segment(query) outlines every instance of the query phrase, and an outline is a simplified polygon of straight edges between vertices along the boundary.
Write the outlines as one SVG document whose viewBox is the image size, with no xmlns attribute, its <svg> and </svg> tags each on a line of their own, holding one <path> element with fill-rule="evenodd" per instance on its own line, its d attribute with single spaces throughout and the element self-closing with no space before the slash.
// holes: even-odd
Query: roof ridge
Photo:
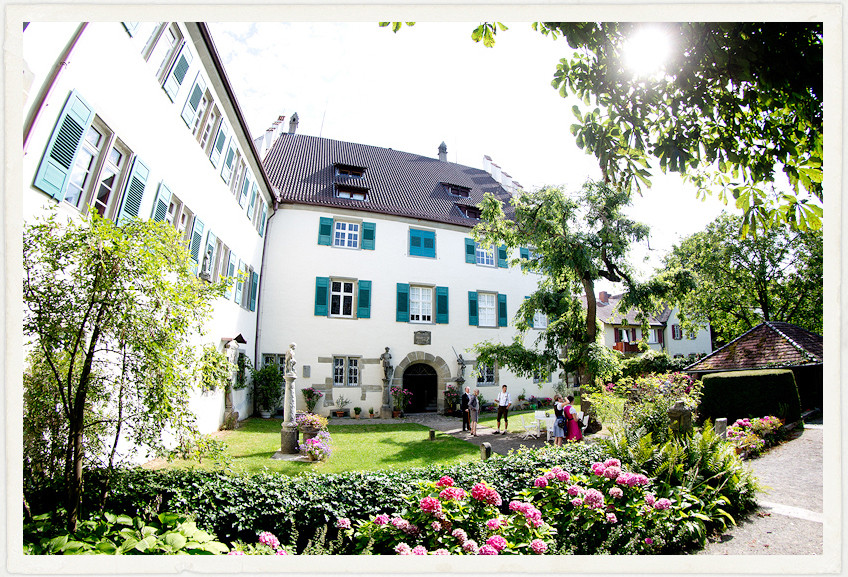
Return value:
<svg viewBox="0 0 848 577">
<path fill-rule="evenodd" d="M 760 323 L 747 331 L 741 335 L 705 356 L 701 358 L 687 366 L 683 368 L 684 371 L 697 364 L 701 363 L 706 360 L 712 357 L 731 345 L 738 340 L 742 338 L 751 332 L 762 326 L 765 323 Z"/>
<path fill-rule="evenodd" d="M 776 332 L 785 339 L 799 351 L 804 355 L 813 359 L 819 362 L 823 362 L 824 361 L 813 354 L 800 344 L 786 334 L 773 324 L 772 321 L 763 321 L 763 323 Z M 802 330 L 806 330 L 784 321 L 774 321 L 777 322 L 784 322 L 784 323 Z"/>
</svg>

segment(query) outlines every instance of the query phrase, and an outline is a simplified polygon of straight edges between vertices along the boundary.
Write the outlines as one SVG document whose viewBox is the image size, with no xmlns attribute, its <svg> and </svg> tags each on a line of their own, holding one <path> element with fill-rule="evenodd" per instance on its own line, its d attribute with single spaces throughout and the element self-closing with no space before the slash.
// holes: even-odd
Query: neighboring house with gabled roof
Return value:
<svg viewBox="0 0 848 577">
<path fill-rule="evenodd" d="M 756 326 L 707 356 L 688 366 L 685 370 L 699 378 L 708 373 L 759 369 L 786 368 L 793 370 L 801 397 L 802 408 L 821 408 L 822 400 L 823 370 L 823 337 L 787 322 L 767 321 Z"/>
<path fill-rule="evenodd" d="M 701 328 L 691 338 L 683 333 L 677 314 L 677 309 L 666 306 L 662 312 L 649 318 L 647 340 L 650 349 L 667 352 L 671 357 L 685 357 L 695 354 L 705 354 L 711 351 L 710 327 Z M 626 354 L 639 353 L 639 343 L 642 339 L 641 321 L 637 319 L 638 312 L 634 309 L 621 310 L 619 306 L 624 293 L 614 295 L 602 290 L 596 298 L 596 317 L 603 324 L 604 345 Z M 582 296 L 581 301 L 586 307 L 586 297 Z"/>
<path fill-rule="evenodd" d="M 479 221 L 479 204 L 488 192 L 501 200 L 508 215 L 513 214 L 509 201 L 517 184 L 485 158 L 483 170 L 447 161 L 447 145 L 435 146 L 432 158 L 388 148 L 284 132 L 270 144 L 262 162 L 279 196 L 279 207 L 269 232 L 259 333 L 263 364 L 278 363 L 291 342 L 297 342 L 298 388 L 314 387 L 324 392 L 323 405 L 316 408 L 326 413 L 341 395 L 364 411 L 384 409 L 382 356 L 388 346 L 393 368 L 390 384 L 413 390 L 411 411 L 431 411 L 443 408 L 445 387 L 461 378 L 491 401 L 506 383 L 515 400 L 523 388 L 531 394 L 552 395 L 551 374 L 522 379 L 499 366 L 477 366 L 472 346 L 483 341 L 510 343 L 517 333 L 512 321 L 521 303 L 537 289 L 539 276 L 510 265 L 510 259 L 526 253 L 509 254 L 505 247 L 481 248 L 471 237 L 471 230 Z M 538 314 L 536 326 L 542 330 L 548 322 Z M 526 340 L 530 345 L 538 335 L 531 331 Z M 305 405 L 301 393 L 296 394 L 299 406 Z"/>
</svg>

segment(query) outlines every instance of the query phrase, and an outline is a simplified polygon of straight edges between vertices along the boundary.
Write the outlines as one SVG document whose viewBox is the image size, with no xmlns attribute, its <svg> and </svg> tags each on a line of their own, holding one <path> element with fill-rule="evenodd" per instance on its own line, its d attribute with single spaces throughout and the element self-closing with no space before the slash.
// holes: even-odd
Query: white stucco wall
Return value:
<svg viewBox="0 0 848 577">
<path fill-rule="evenodd" d="M 678 354 L 686 356 L 693 353 L 706 354 L 712 352 L 712 347 L 709 327 L 699 329 L 693 340 L 684 334 L 682 339 L 676 340 L 672 339 L 672 325 L 679 324 L 678 309 L 674 308 L 667 322 L 666 339 L 666 344 L 669 355 L 673 357 Z"/>
<path fill-rule="evenodd" d="M 276 214 L 269 229 L 268 248 L 260 324 L 260 354 L 284 354 L 290 342 L 297 342 L 298 378 L 297 387 L 325 386 L 332 381 L 332 356 L 361 356 L 360 375 L 362 385 L 380 386 L 383 375 L 379 359 L 386 346 L 390 347 L 397 385 L 401 383 L 400 363 L 412 355 L 448 371 L 450 379 L 456 378 L 458 367 L 454 350 L 467 360 L 466 385 L 477 386 L 471 378 L 474 355 L 470 347 L 485 340 L 510 343 L 515 335 L 512 319 L 524 298 L 535 291 L 539 276 L 524 273 L 517 266 L 508 269 L 465 263 L 465 238 L 470 236 L 469 229 L 397 217 L 296 205 L 284 205 Z M 331 318 L 314 315 L 316 277 L 339 277 L 372 281 L 370 319 Z M 396 283 L 444 286 L 449 287 L 449 324 L 397 322 L 396 317 Z M 333 216 L 376 223 L 375 250 L 348 249 L 318 245 L 319 218 Z M 507 309 L 510 326 L 503 328 L 482 328 L 469 325 L 468 291 L 488 291 L 507 294 Z M 410 227 L 436 231 L 436 258 L 409 256 L 408 239 Z M 522 379 L 501 368 L 497 384 L 507 384 L 514 399 L 525 388 L 528 394 L 551 396 L 553 386 L 549 384 L 540 392 L 531 379 Z M 360 405 L 367 414 L 369 406 L 378 411 L 382 403 L 379 391 L 368 392 L 364 401 L 361 388 L 337 387 L 332 391 L 351 400 L 348 410 Z M 430 331 L 431 345 L 414 345 L 414 331 Z M 500 386 L 480 388 L 486 399 L 493 400 Z M 306 408 L 302 394 L 297 394 L 298 409 Z M 528 343 L 534 341 L 539 331 L 531 330 L 527 337 Z M 304 366 L 310 367 L 310 377 L 303 377 Z M 318 406 L 326 414 L 331 407 Z"/>
<path fill-rule="evenodd" d="M 238 256 L 259 272 L 262 264 L 263 239 L 220 175 L 221 161 L 215 168 L 180 115 L 199 70 L 221 112 L 226 115 L 226 95 L 215 90 L 215 71 L 207 67 L 197 51 L 204 48 L 194 43 L 186 26 L 179 25 L 195 56 L 173 103 L 155 77 L 155 66 L 142 58 L 141 49 L 149 34 L 148 28 L 131 38 L 120 22 L 89 23 L 40 110 L 23 159 L 23 198 L 24 220 L 30 221 L 47 208 L 58 205 L 60 212 L 77 219 L 80 214 L 75 207 L 57 201 L 32 185 L 47 144 L 69 94 L 76 89 L 111 131 L 151 169 L 138 216 L 149 219 L 159 186 L 163 182 L 204 224 L 202 247 L 210 230 Z M 25 112 L 31 110 L 60 53 L 76 29 L 77 24 L 57 23 L 31 23 L 24 34 L 23 55 L 33 79 L 25 105 Z M 231 299 L 218 299 L 203 334 L 196 338 L 198 345 L 212 343 L 221 351 L 225 340 L 242 334 L 247 342 L 241 350 L 252 359 L 254 355 L 256 314 L 234 303 Z M 194 395 L 192 402 L 202 433 L 218 429 L 223 414 L 223 392 Z M 237 119 L 231 115 L 225 117 L 243 158 L 250 138 L 241 132 Z M 242 419 L 252 412 L 244 401 L 244 393 L 236 392 L 235 406 Z M 260 176 L 258 180 L 260 192 L 269 204 L 271 197 Z M 253 180 L 260 175 L 254 171 Z"/>
</svg>

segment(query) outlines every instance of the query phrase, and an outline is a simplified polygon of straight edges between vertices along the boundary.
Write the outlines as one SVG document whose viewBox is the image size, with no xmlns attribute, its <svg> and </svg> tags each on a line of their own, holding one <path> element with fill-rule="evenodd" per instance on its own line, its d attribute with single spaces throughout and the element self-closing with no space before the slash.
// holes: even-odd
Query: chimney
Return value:
<svg viewBox="0 0 848 577">
<path fill-rule="evenodd" d="M 599 295 L 598 296 L 598 300 L 602 303 L 608 304 L 608 302 L 610 295 L 608 292 L 604 291 L 600 291 Z"/>
<path fill-rule="evenodd" d="M 492 168 L 491 169 L 492 160 L 490 156 L 486 155 L 484 155 L 483 164 L 483 168 L 487 173 L 491 174 Z"/>
<path fill-rule="evenodd" d="M 288 133 L 293 134 L 295 133 L 298 125 L 299 119 L 298 114 L 295 112 L 290 118 L 289 124 L 289 128 Z"/>
<path fill-rule="evenodd" d="M 446 162 L 447 160 L 447 148 L 445 143 L 444 141 L 439 145 L 438 150 L 438 156 L 440 161 Z"/>
</svg>

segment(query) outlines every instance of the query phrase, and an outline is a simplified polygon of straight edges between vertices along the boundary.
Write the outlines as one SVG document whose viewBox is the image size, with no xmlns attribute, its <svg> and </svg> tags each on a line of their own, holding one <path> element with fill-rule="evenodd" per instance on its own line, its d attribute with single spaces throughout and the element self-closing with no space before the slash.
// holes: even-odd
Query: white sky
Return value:
<svg viewBox="0 0 848 577">
<path fill-rule="evenodd" d="M 208 23 L 253 137 L 262 134 L 279 115 L 299 114 L 298 133 L 389 148 L 435 157 L 440 142 L 446 142 L 449 160 L 480 169 L 486 153 L 527 190 L 547 184 L 562 185 L 576 191 L 587 179 L 601 177 L 596 161 L 576 146 L 569 127 L 575 120 L 570 108 L 577 102 L 562 98 L 551 85 L 557 62 L 571 51 L 564 39 L 553 40 L 532 30 L 529 23 L 507 23 L 509 30 L 497 33 L 495 48 L 487 48 L 469 38 L 477 23 L 445 23 L 421 22 L 396 33 L 373 22 Z M 633 265 L 649 256 L 649 262 L 638 266 L 648 275 L 663 254 L 682 237 L 701 230 L 726 207 L 715 198 L 699 201 L 692 186 L 684 186 L 678 174 L 662 175 L 657 167 L 652 188 L 636 198 L 629 216 L 651 226 L 650 252 L 643 246 L 634 251 Z M 599 289 L 616 290 L 600 284 Z"/>
</svg>

